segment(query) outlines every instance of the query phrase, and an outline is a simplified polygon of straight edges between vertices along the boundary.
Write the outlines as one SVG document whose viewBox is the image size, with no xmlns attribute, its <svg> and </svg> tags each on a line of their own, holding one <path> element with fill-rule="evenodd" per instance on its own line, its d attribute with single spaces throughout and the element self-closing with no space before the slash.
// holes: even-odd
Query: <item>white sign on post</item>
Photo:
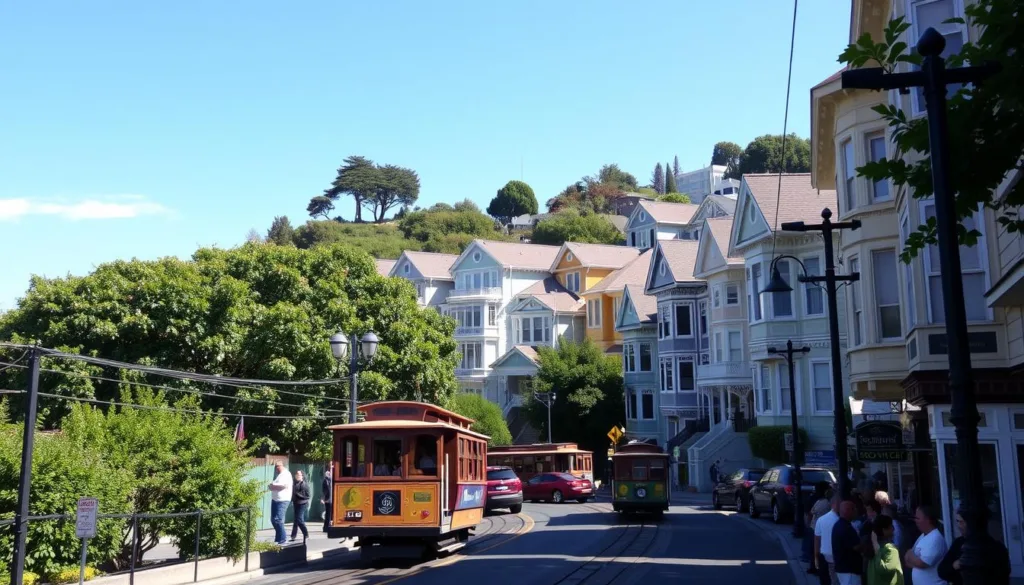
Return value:
<svg viewBox="0 0 1024 585">
<path fill-rule="evenodd" d="M 785 447 L 785 451 L 791 452 L 794 450 L 793 433 L 785 433 L 784 437 Z"/>
<path fill-rule="evenodd" d="M 96 498 L 80 498 L 77 505 L 76 526 L 76 537 L 84 539 L 92 538 L 96 536 L 98 501 Z"/>
</svg>

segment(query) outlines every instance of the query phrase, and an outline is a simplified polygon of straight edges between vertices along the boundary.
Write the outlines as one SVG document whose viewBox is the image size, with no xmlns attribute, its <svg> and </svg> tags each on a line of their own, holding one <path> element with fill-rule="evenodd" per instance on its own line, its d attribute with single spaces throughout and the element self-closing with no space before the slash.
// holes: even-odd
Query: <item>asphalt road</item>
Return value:
<svg viewBox="0 0 1024 585">
<path fill-rule="evenodd" d="M 526 504 L 519 515 L 497 513 L 486 517 L 465 549 L 453 555 L 422 564 L 396 563 L 365 565 L 352 556 L 322 562 L 288 572 L 272 574 L 248 582 L 257 585 L 443 585 L 462 583 L 482 585 L 644 585 L 741 583 L 745 585 L 789 585 L 794 581 L 782 550 L 772 538 L 748 523 L 725 514 L 692 506 L 674 506 L 662 521 L 620 518 L 605 501 L 585 504 Z"/>
</svg>

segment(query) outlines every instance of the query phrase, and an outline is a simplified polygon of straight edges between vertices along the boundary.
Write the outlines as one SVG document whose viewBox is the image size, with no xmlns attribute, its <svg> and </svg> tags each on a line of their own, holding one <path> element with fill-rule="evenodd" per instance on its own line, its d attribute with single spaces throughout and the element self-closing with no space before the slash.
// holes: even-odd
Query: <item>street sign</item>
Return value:
<svg viewBox="0 0 1024 585">
<path fill-rule="evenodd" d="M 904 431 L 899 423 L 888 421 L 871 421 L 859 424 L 855 430 L 857 453 L 858 459 L 863 462 L 874 461 L 902 461 L 907 459 L 907 452 L 904 445 Z"/>
<path fill-rule="evenodd" d="M 618 426 L 613 426 L 607 435 L 613 444 L 617 444 L 624 434 L 624 433 Z"/>
<path fill-rule="evenodd" d="M 76 538 L 88 539 L 96 536 L 98 501 L 96 498 L 80 498 L 77 505 L 76 524 Z"/>
<path fill-rule="evenodd" d="M 786 452 L 792 452 L 794 449 L 793 433 L 785 433 L 784 435 L 785 447 Z"/>
<path fill-rule="evenodd" d="M 804 453 L 804 465 L 811 467 L 835 468 L 838 464 L 834 450 L 820 450 L 818 451 L 808 451 Z"/>
</svg>

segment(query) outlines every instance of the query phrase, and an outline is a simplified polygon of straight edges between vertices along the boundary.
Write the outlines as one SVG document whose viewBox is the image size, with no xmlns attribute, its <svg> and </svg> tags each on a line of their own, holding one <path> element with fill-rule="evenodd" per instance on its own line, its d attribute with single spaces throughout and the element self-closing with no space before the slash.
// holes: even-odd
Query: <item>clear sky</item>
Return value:
<svg viewBox="0 0 1024 585">
<path fill-rule="evenodd" d="M 415 169 L 422 179 L 420 205 L 470 198 L 484 207 L 499 186 L 522 175 L 543 202 L 569 184 L 613 161 L 646 184 L 656 163 L 678 155 L 684 171 L 708 164 L 713 143 L 726 139 L 744 146 L 756 135 L 782 132 L 792 0 L 444 0 L 176 1 L 45 1 L 4 3 L 0 17 L 0 310 L 10 309 L 27 288 L 29 275 L 85 274 L 98 264 L 117 259 L 188 256 L 199 246 L 240 244 L 251 227 L 264 232 L 275 215 L 288 215 L 295 226 L 305 221 L 307 201 L 326 187 L 343 157 L 354 154 Z M 805 137 L 809 132 L 809 88 L 834 72 L 849 31 L 849 0 L 804 0 L 798 16 L 789 129 Z M 343 201 L 339 209 L 350 217 L 352 206 Z"/>
</svg>

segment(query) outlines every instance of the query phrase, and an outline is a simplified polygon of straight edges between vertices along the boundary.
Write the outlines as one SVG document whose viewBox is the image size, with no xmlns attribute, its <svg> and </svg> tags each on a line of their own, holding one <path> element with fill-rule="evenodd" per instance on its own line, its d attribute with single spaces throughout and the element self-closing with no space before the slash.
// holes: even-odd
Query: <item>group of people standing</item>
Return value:
<svg viewBox="0 0 1024 585">
<path fill-rule="evenodd" d="M 959 560 L 963 537 L 957 538 L 948 549 L 945 538 L 940 530 L 937 512 L 928 505 L 917 506 L 915 523 L 920 535 L 901 557 L 900 551 L 905 545 L 901 527 L 887 493 L 883 491 L 861 493 L 858 497 L 847 499 L 819 487 L 818 494 L 823 496 L 814 504 L 808 516 L 809 527 L 813 527 L 813 563 L 810 571 L 817 574 L 822 585 L 904 585 L 904 571 L 910 570 L 912 585 L 958 585 L 962 583 Z M 1008 557 L 1002 575 L 991 585 L 1005 585 L 1009 583 L 1010 568 Z M 963 518 L 956 516 L 960 534 L 964 532 Z"/>
<path fill-rule="evenodd" d="M 309 534 L 306 523 L 311 497 L 311 489 L 301 470 L 295 472 L 294 476 L 288 472 L 283 462 L 278 461 L 275 466 L 275 478 L 268 486 L 271 496 L 271 522 L 275 531 L 275 544 L 282 545 L 289 542 L 285 528 L 285 516 L 289 504 L 294 505 L 293 521 L 290 542 L 295 542 L 301 530 L 304 543 L 308 538 Z M 332 463 L 325 471 L 321 488 L 321 502 L 326 508 L 324 531 L 328 524 L 332 498 L 331 479 Z"/>
</svg>

